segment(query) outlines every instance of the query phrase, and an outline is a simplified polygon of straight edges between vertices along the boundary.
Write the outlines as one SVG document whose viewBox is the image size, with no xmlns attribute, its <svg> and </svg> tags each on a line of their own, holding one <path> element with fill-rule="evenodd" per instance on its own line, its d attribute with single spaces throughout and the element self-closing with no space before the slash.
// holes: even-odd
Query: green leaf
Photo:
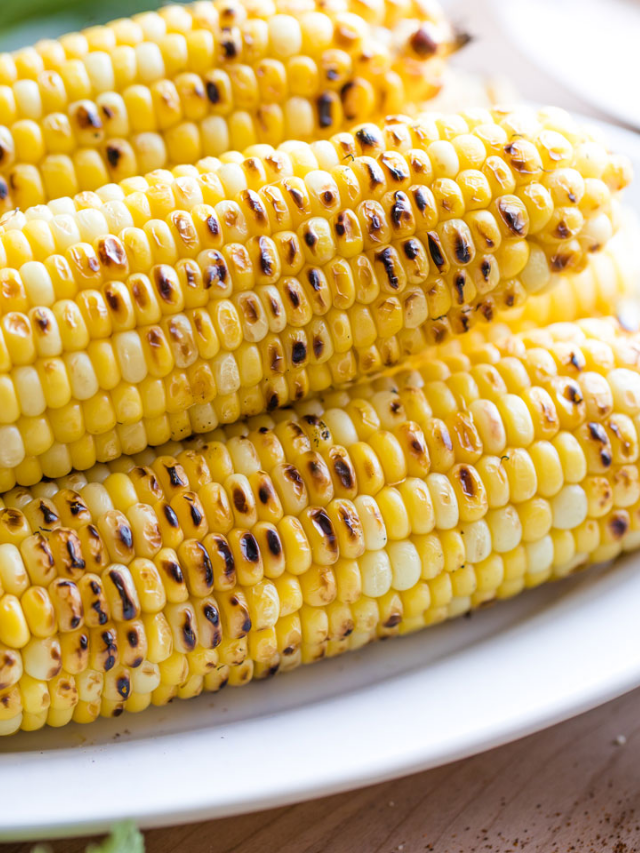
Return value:
<svg viewBox="0 0 640 853">
<path fill-rule="evenodd" d="M 115 826 L 112 831 L 111 835 L 102 843 L 97 845 L 93 844 L 87 849 L 87 853 L 144 853 L 145 848 L 143 836 L 132 822 L 125 822 Z"/>
<path fill-rule="evenodd" d="M 145 849 L 144 838 L 132 822 L 123 822 L 115 826 L 110 835 L 104 842 L 97 844 L 91 844 L 87 849 L 87 853 L 144 853 Z M 49 848 L 43 845 L 39 845 L 32 849 L 31 853 L 51 853 Z"/>
</svg>

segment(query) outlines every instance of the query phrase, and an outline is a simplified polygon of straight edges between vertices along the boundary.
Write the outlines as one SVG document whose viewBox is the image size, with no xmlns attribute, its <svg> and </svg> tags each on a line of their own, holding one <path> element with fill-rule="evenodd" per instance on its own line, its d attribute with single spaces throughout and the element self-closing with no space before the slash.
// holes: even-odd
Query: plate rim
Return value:
<svg viewBox="0 0 640 853">
<path fill-rule="evenodd" d="M 495 663 L 488 677 L 471 670 L 471 691 L 488 682 L 492 689 L 479 698 L 493 707 L 509 701 L 510 686 L 506 684 L 506 675 L 521 693 L 528 690 L 532 703 L 528 713 L 504 720 L 488 718 L 483 727 L 470 727 L 460 739 L 443 741 L 438 751 L 428 739 L 421 745 L 413 739 L 424 721 L 406 698 L 425 697 L 419 673 L 405 673 L 333 698 L 293 709 L 294 740 L 287 753 L 279 754 L 293 774 L 282 774 L 274 787 L 239 787 L 237 778 L 228 792 L 215 788 L 181 793 L 182 802 L 171 808 L 155 796 L 157 788 L 173 782 L 173 762 L 188 752 L 187 766 L 202 755 L 202 747 L 224 749 L 220 741 L 234 728 L 238 730 L 234 748 L 241 747 L 240 761 L 256 756 L 253 743 L 242 745 L 248 729 L 260 727 L 266 740 L 292 715 L 289 709 L 219 727 L 164 735 L 156 753 L 148 756 L 150 738 L 90 747 L 66 748 L 45 753 L 44 776 L 48 778 L 50 760 L 79 757 L 77 773 L 84 773 L 91 784 L 104 768 L 94 766 L 102 757 L 109 765 L 106 776 L 115 772 L 126 749 L 150 759 L 154 766 L 142 770 L 143 781 L 161 781 L 142 802 L 123 805 L 97 798 L 100 814 L 86 812 L 81 818 L 60 812 L 54 819 L 36 821 L 25 811 L 15 821 L 0 814 L 0 840 L 27 840 L 100 833 L 119 820 L 132 819 L 143 829 L 226 817 L 291 804 L 382 782 L 462 759 L 539 731 L 584 712 L 640 686 L 640 620 L 632 620 L 640 594 L 640 553 L 626 554 L 603 573 L 596 568 L 550 603 L 541 603 L 523 620 L 471 647 L 466 646 L 429 665 L 431 684 L 443 678 L 450 681 L 451 667 L 464 670 L 477 659 L 491 662 L 494 650 L 503 655 L 508 644 L 508 660 Z M 366 735 L 371 751 L 359 748 L 356 762 L 342 766 L 339 773 L 325 762 L 324 771 L 313 778 L 294 762 L 299 749 L 308 745 L 307 719 L 320 713 L 335 724 L 352 705 L 370 704 L 372 698 L 378 705 L 378 715 L 399 716 L 402 743 L 375 756 L 376 736 L 371 730 Z M 599 603 L 611 596 L 615 603 L 623 586 L 627 594 L 616 603 L 628 608 L 627 618 L 614 621 L 609 631 L 609 652 L 622 643 L 633 650 L 618 666 L 590 681 L 588 658 L 599 653 L 608 622 Z M 569 642 L 542 650 L 530 670 L 518 672 L 520 649 L 550 626 L 554 634 L 576 637 L 580 650 Z M 535 694 L 553 667 L 564 676 L 555 686 L 564 693 L 553 703 Z M 0 754 L 0 771 L 6 771 L 4 758 L 29 756 L 24 765 L 36 765 L 42 752 Z M 19 809 L 24 793 L 17 787 L 2 796 Z M 389 697 L 389 685 L 406 704 L 400 711 Z M 323 765 L 322 746 L 313 746 L 310 759 Z M 361 723 L 350 725 L 349 737 L 358 738 Z M 185 801 L 187 793 L 194 794 L 191 804 Z M 599 631 L 590 629 L 600 621 Z"/>
</svg>

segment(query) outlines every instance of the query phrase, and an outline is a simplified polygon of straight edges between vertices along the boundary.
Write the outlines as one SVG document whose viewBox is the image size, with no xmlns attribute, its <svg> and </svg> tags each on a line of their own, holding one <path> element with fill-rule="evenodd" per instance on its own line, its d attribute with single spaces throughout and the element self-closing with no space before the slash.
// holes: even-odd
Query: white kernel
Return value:
<svg viewBox="0 0 640 853">
<path fill-rule="evenodd" d="M 141 666 L 131 670 L 131 685 L 135 693 L 149 693 L 156 689 L 160 684 L 161 679 L 158 665 L 145 660 Z"/>
<path fill-rule="evenodd" d="M 5 231 L 16 230 L 23 230 L 27 220 L 25 214 L 18 210 L 12 210 L 4 214 L 0 219 L 0 225 Z"/>
<path fill-rule="evenodd" d="M 127 382 L 133 384 L 141 382 L 147 376 L 147 366 L 139 335 L 134 331 L 127 331 L 114 335 L 113 341 L 116 354 L 123 378 Z"/>
<path fill-rule="evenodd" d="M 323 420 L 326 424 L 331 432 L 333 443 L 344 447 L 348 447 L 358 442 L 359 438 L 355 427 L 353 421 L 345 411 L 337 408 L 333 408 L 327 410 L 322 416 Z"/>
<path fill-rule="evenodd" d="M 380 550 L 376 551 L 366 551 L 364 555 L 358 560 L 362 579 L 362 590 L 364 595 L 371 597 L 379 597 L 387 593 L 391 587 L 393 576 L 389 556 L 385 550 Z"/>
<path fill-rule="evenodd" d="M 228 198 L 233 198 L 248 187 L 246 175 L 240 164 L 230 163 L 223 163 L 217 172 L 218 177 L 222 183 Z"/>
<path fill-rule="evenodd" d="M 18 713 L 12 717 L 0 720 L 0 736 L 7 736 L 16 733 L 19 729 L 22 723 L 23 717 L 23 713 Z"/>
<path fill-rule="evenodd" d="M 528 569 L 528 574 L 533 575 L 545 572 L 549 570 L 553 563 L 554 553 L 553 542 L 550 535 L 548 535 L 535 542 L 525 543 L 524 547 L 527 555 Z"/>
<path fill-rule="evenodd" d="M 513 505 L 508 505 L 503 507 L 489 511 L 486 518 L 491 532 L 493 550 L 499 553 L 506 553 L 519 545 L 522 537 L 522 527 L 520 518 L 517 511 Z"/>
<path fill-rule="evenodd" d="M 459 516 L 458 510 L 458 506 L 453 488 L 449 479 L 444 474 L 436 473 L 430 473 L 427 478 L 427 484 L 431 497 L 434 509 L 436 521 L 436 528 L 442 530 L 451 529 L 457 525 Z"/>
<path fill-rule="evenodd" d="M 313 135 L 315 122 L 315 118 L 312 105 L 306 98 L 298 97 L 291 97 L 284 103 L 285 131 L 287 136 L 294 139 L 309 138 Z"/>
<path fill-rule="evenodd" d="M 449 142 L 445 140 L 437 140 L 429 145 L 427 151 L 433 167 L 436 178 L 437 177 L 455 178 L 460 170 L 459 158 L 453 145 Z"/>
<path fill-rule="evenodd" d="M 595 142 L 589 141 L 585 141 L 576 147 L 575 156 L 575 167 L 581 174 L 585 178 L 600 178 L 607 165 L 608 157 L 606 150 L 603 146 Z"/>
<path fill-rule="evenodd" d="M 68 374 L 73 397 L 78 400 L 88 400 L 99 392 L 99 384 L 91 361 L 87 353 L 83 352 L 65 353 L 64 359 Z"/>
<path fill-rule="evenodd" d="M 222 116 L 208 116 L 201 122 L 202 142 L 202 150 L 205 157 L 217 156 L 228 150 L 230 146 L 229 131 L 226 119 Z"/>
<path fill-rule="evenodd" d="M 106 52 L 100 51 L 96 51 L 86 55 L 83 60 L 93 91 L 97 94 L 104 92 L 111 91 L 115 88 L 115 80 L 113 67 L 110 56 Z"/>
<path fill-rule="evenodd" d="M 79 242 L 80 242 L 80 233 L 74 216 L 63 214 L 54 216 L 50 224 L 51 231 L 58 251 L 62 252 Z"/>
<path fill-rule="evenodd" d="M 310 147 L 316 159 L 320 169 L 328 171 L 334 167 L 340 165 L 340 161 L 335 146 L 328 140 L 319 140 L 312 143 Z"/>
<path fill-rule="evenodd" d="M 107 222 L 109 233 L 114 234 L 118 234 L 125 228 L 134 226 L 134 220 L 127 206 L 120 200 L 115 199 L 109 201 L 103 206 L 102 210 Z"/>
<path fill-rule="evenodd" d="M 39 86 L 36 81 L 28 79 L 17 80 L 13 87 L 13 93 L 15 98 L 17 110 L 21 117 L 38 121 L 42 116 L 42 103 Z"/>
<path fill-rule="evenodd" d="M 588 498 L 580 485 L 565 485 L 550 501 L 553 515 L 553 526 L 558 529 L 573 529 L 582 523 L 587 516 L 588 508 Z"/>
<path fill-rule="evenodd" d="M 23 460 L 25 456 L 25 450 L 21 435 L 17 427 L 8 425 L 4 426 L 0 426 L 0 467 L 9 468 L 19 465 Z"/>
<path fill-rule="evenodd" d="M 51 306 L 55 301 L 55 293 L 50 276 L 45 266 L 41 262 L 31 261 L 24 264 L 20 269 L 20 273 L 25 289 L 28 300 L 31 305 L 44 306 Z"/>
<path fill-rule="evenodd" d="M 549 282 L 551 278 L 551 273 L 546 255 L 543 249 L 535 243 L 530 246 L 529 257 L 525 266 L 520 273 L 519 277 L 526 290 L 530 293 L 536 293 L 545 287 Z"/>
<path fill-rule="evenodd" d="M 302 46 L 302 33 L 298 20 L 292 16 L 288 15 L 274 15 L 268 20 L 270 44 L 274 55 L 280 58 L 286 58 L 300 54 Z"/>
<path fill-rule="evenodd" d="M 614 406 L 615 410 L 631 416 L 637 415 L 640 411 L 640 375 L 626 368 L 618 368 L 610 372 L 607 377 L 613 397 Z"/>
<path fill-rule="evenodd" d="M 145 39 L 156 42 L 166 34 L 166 25 L 162 17 L 155 12 L 147 12 L 133 16 L 132 19 L 142 29 Z M 137 692 L 149 692 L 147 691 L 136 691 Z M 207 6 L 211 8 L 208 3 Z"/>
<path fill-rule="evenodd" d="M 51 200 L 47 205 L 49 209 L 55 216 L 63 214 L 74 217 L 77 211 L 73 200 L 68 197 L 63 197 Z"/>
<path fill-rule="evenodd" d="M 213 361 L 212 367 L 217 388 L 219 394 L 226 395 L 239 390 L 241 382 L 238 366 L 235 358 L 231 352 L 222 352 L 217 355 Z"/>
<path fill-rule="evenodd" d="M 15 545 L 8 543 L 0 544 L 0 583 L 5 592 L 15 595 L 21 595 L 30 584 L 21 555 L 18 549 Z"/>
<path fill-rule="evenodd" d="M 486 519 L 481 519 L 474 522 L 468 523 L 461 526 L 461 532 L 463 536 L 467 561 L 474 564 L 479 563 L 487 558 L 491 554 L 492 548 L 492 534 Z"/>
<path fill-rule="evenodd" d="M 46 402 L 40 378 L 36 369 L 31 366 L 16 367 L 12 372 L 12 376 L 16 390 L 21 410 L 24 415 L 28 417 L 37 417 L 45 411 L 46 407 Z"/>
<path fill-rule="evenodd" d="M 26 220 L 40 220 L 49 221 L 53 218 L 53 214 L 47 205 L 42 204 L 30 207 L 25 213 Z"/>
<path fill-rule="evenodd" d="M 161 51 L 158 45 L 151 42 L 145 42 L 135 47 L 136 59 L 138 71 L 138 78 L 139 82 L 148 84 L 160 79 L 165 76 L 165 69 L 164 62 Z"/>
<path fill-rule="evenodd" d="M 522 399 L 514 394 L 506 394 L 499 400 L 497 405 L 506 429 L 507 443 L 514 447 L 527 447 L 533 442 L 535 435 L 533 423 L 530 412 Z"/>
<path fill-rule="evenodd" d="M 93 241 L 110 233 L 107 221 L 103 213 L 99 210 L 90 208 L 79 211 L 76 215 L 76 222 L 80 231 L 81 238 L 84 242 L 93 243 Z"/>
<path fill-rule="evenodd" d="M 497 407 L 492 401 L 484 399 L 473 400 L 469 408 L 486 454 L 501 456 L 507 444 L 507 438 L 503 422 Z"/>
<path fill-rule="evenodd" d="M 384 548 L 387 543 L 388 538 L 383 518 L 377 503 L 373 497 L 366 495 L 360 495 L 355 498 L 354 504 L 362 525 L 365 544 L 367 551 L 371 551 Z"/>
<path fill-rule="evenodd" d="M 95 192 L 105 204 L 115 201 L 120 201 L 125 198 L 125 194 L 122 188 L 118 184 L 112 183 L 108 183 L 99 188 Z"/>
<path fill-rule="evenodd" d="M 409 540 L 389 542 L 386 551 L 391 565 L 392 577 L 392 587 L 396 590 L 404 590 L 411 589 L 421 579 L 422 565 L 416 546 Z"/>
<path fill-rule="evenodd" d="M 306 44 L 315 51 L 319 52 L 330 47 L 333 41 L 334 27 L 330 16 L 321 12 L 311 11 L 300 14 L 300 25 Z M 367 4 L 369 9 L 371 4 Z"/>
<path fill-rule="evenodd" d="M 613 234 L 613 227 L 610 216 L 604 213 L 602 213 L 587 219 L 580 236 L 582 242 L 586 244 L 590 250 L 595 250 L 605 246 Z"/>
</svg>

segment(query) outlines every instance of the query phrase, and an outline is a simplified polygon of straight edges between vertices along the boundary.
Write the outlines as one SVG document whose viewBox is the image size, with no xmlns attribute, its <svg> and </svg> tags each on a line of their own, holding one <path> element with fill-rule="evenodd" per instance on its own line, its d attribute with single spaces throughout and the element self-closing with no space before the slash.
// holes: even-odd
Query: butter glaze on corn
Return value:
<svg viewBox="0 0 640 853">
<path fill-rule="evenodd" d="M 433 95 L 439 88 L 439 72 L 444 59 L 460 42 L 435 3 L 290 2 L 219 0 L 184 6 L 174 5 L 35 45 L 0 59 L 0 192 L 6 206 L 27 207 L 173 164 L 192 163 L 200 158 L 259 143 L 280 144 L 284 139 L 323 139 L 348 125 L 400 110 L 405 103 Z"/>
<path fill-rule="evenodd" d="M 81 473 L 6 493 L 0 518 L 0 730 L 3 734 L 113 716 L 259 678 L 361 647 L 374 639 L 411 632 L 621 553 L 640 544 L 640 492 L 638 430 L 640 423 L 640 336 L 622 332 L 612 320 L 554 326 L 464 351 L 466 338 L 426 354 L 411 370 L 230 426 L 184 444 L 175 443 Z"/>
<path fill-rule="evenodd" d="M 614 230 L 617 191 L 629 180 L 626 163 L 583 136 L 563 113 L 492 113 L 482 110 L 455 116 L 433 116 L 417 122 L 391 119 L 381 128 L 373 124 L 314 144 L 287 143 L 278 150 L 261 146 L 241 155 L 152 175 L 3 217 L 0 233 L 0 489 L 69 472 L 216 427 L 376 373 L 452 333 L 465 332 L 478 318 L 490 319 L 497 308 L 516 305 L 549 283 L 551 272 L 579 270 Z"/>
</svg>

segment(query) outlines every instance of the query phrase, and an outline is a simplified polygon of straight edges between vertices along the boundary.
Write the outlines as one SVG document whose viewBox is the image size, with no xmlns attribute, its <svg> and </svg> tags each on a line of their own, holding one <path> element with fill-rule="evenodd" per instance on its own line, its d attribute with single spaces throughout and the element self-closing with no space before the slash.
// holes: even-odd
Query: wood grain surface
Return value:
<svg viewBox="0 0 640 853">
<path fill-rule="evenodd" d="M 640 694 L 639 690 L 580 717 L 504 747 L 441 768 L 345 794 L 240 817 L 146 832 L 147 853 L 426 853 L 544 853 L 640 853 Z M 52 853 L 81 853 L 88 839 L 53 842 Z M 0 853 L 28 853 L 31 844 L 0 844 Z"/>
</svg>

